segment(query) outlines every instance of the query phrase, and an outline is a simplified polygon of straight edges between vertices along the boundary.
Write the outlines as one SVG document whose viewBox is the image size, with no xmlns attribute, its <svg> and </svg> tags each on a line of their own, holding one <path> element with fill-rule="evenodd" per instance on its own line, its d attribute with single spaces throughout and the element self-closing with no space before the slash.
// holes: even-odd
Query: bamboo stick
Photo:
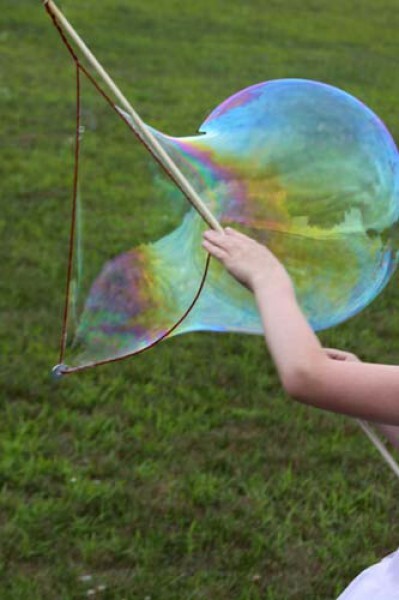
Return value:
<svg viewBox="0 0 399 600">
<path fill-rule="evenodd" d="M 219 232 L 223 232 L 223 228 L 216 218 L 208 208 L 181 171 L 148 128 L 123 94 L 66 18 L 52 0 L 44 0 L 43 2 L 53 14 L 59 23 L 79 48 L 84 56 L 131 118 L 135 129 L 154 154 L 189 201 L 208 225 Z"/>
</svg>

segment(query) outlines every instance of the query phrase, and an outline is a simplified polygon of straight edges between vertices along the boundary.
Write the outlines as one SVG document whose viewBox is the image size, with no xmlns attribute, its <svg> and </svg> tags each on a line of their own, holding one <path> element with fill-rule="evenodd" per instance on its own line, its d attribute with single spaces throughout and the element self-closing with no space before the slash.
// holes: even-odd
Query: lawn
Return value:
<svg viewBox="0 0 399 600">
<path fill-rule="evenodd" d="M 398 547 L 397 498 L 399 484 L 353 421 L 295 404 L 284 395 L 261 337 L 199 333 L 179 336 L 138 357 L 54 382 L 49 373 L 57 358 L 66 266 L 73 161 L 74 67 L 39 1 L 21 0 L 3 3 L 0 35 L 2 76 L 0 86 L 2 150 L 0 321 L 0 600 L 71 600 L 90 597 L 106 600 L 323 600 L 334 599 L 361 569 Z M 261 80 L 289 77 L 316 79 L 341 87 L 363 100 L 383 119 L 395 138 L 399 139 L 397 70 L 399 14 L 396 0 L 273 0 L 180 2 L 176 0 L 64 1 L 60 6 L 148 124 L 172 135 L 193 135 L 208 113 L 232 93 Z M 145 202 L 147 158 L 100 99 L 85 85 L 85 121 L 94 124 L 86 146 L 83 201 L 86 208 L 85 225 L 94 262 L 129 235 L 124 217 L 134 196 Z M 396 278 L 370 307 L 348 322 L 321 335 L 324 344 L 350 350 L 366 360 L 399 363 L 399 295 Z M 151 214 L 143 218 L 143 237 L 158 226 Z M 96 210 L 105 215 L 103 230 L 97 228 Z"/>
</svg>

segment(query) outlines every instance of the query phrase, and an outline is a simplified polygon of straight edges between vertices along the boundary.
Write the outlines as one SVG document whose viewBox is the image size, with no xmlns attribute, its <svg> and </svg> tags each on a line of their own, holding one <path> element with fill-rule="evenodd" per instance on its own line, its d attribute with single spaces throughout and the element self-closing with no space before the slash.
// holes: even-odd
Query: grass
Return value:
<svg viewBox="0 0 399 600">
<path fill-rule="evenodd" d="M 0 483 L 0 597 L 4 600 L 69 600 L 81 598 L 161 600 L 289 600 L 334 598 L 361 569 L 398 546 L 397 483 L 352 421 L 294 404 L 284 396 L 261 338 L 230 335 L 196 334 L 181 336 L 134 360 L 88 372 L 54 385 L 48 371 L 56 361 L 65 270 L 71 175 L 74 95 L 73 68 L 39 3 L 21 0 L 3 7 L 0 40 L 4 73 L 0 86 L 2 150 L 1 275 L 0 286 Z M 399 82 L 395 76 L 398 56 L 396 0 L 360 1 L 289 0 L 196 2 L 121 0 L 83 3 L 67 0 L 61 6 L 149 124 L 174 135 L 193 134 L 208 112 L 232 93 L 257 81 L 283 77 L 301 77 L 324 80 L 357 95 L 379 114 L 398 140 L 397 105 Z M 97 98 L 87 92 L 86 103 L 107 141 L 88 148 L 87 186 L 92 192 L 92 210 L 115 202 L 116 237 L 125 231 L 122 215 L 129 211 L 129 144 Z M 395 279 L 373 305 L 348 323 L 321 335 L 325 344 L 350 349 L 366 360 L 398 363 L 399 296 Z M 140 173 L 142 164 L 132 150 L 131 168 Z M 93 249 L 102 255 L 102 239 L 99 234 Z M 145 181 L 136 188 L 145 197 Z M 88 213 L 87 228 L 95 236 Z"/>
</svg>

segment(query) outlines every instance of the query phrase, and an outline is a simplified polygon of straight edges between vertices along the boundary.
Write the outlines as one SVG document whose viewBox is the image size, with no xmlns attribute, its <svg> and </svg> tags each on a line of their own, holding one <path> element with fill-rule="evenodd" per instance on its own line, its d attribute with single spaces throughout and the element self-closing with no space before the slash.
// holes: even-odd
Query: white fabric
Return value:
<svg viewBox="0 0 399 600">
<path fill-rule="evenodd" d="M 368 568 L 357 576 L 353 581 L 339 597 L 337 600 L 399 600 L 399 550 L 389 555 L 380 562 Z"/>
</svg>

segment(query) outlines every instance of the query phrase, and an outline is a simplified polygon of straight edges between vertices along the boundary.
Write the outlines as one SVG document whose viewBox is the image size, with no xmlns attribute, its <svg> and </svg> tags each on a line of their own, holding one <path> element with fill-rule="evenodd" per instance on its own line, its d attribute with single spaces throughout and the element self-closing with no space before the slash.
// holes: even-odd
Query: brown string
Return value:
<svg viewBox="0 0 399 600">
<path fill-rule="evenodd" d="M 198 290 L 189 307 L 175 324 L 158 338 L 145 347 L 122 356 L 93 362 L 89 364 L 76 367 L 70 367 L 62 368 L 59 370 L 59 374 L 66 375 L 82 371 L 92 367 L 117 362 L 126 358 L 138 355 L 152 348 L 171 335 L 186 318 L 194 307 L 204 287 L 209 267 L 211 257 L 208 253 L 205 268 Z"/>
<path fill-rule="evenodd" d="M 210 263 L 210 255 L 207 256 L 204 272 L 201 279 L 199 287 L 190 305 L 177 322 L 158 338 L 145 347 L 122 356 L 93 362 L 76 367 L 69 367 L 63 364 L 66 349 L 70 291 L 73 267 L 73 258 L 75 238 L 77 203 L 79 175 L 80 142 L 81 106 L 81 88 L 80 73 L 82 72 L 113 110 L 126 124 L 134 134 L 140 143 L 144 145 L 156 161 L 174 182 L 172 175 L 167 168 L 141 137 L 129 121 L 117 108 L 111 99 L 85 67 L 81 64 L 77 55 L 69 42 L 48 3 L 46 3 L 45 7 L 66 48 L 69 52 L 76 66 L 76 124 L 72 208 L 68 258 L 67 277 L 65 299 L 60 346 L 60 358 L 59 365 L 55 368 L 57 376 L 79 372 L 89 368 L 119 361 L 126 358 L 138 355 L 152 348 L 171 335 L 186 318 L 194 307 L 204 287 Z"/>
<path fill-rule="evenodd" d="M 80 72 L 79 65 L 76 63 L 76 123 L 75 140 L 74 163 L 73 188 L 72 209 L 70 229 L 68 257 L 67 275 L 65 297 L 60 347 L 60 356 L 59 363 L 62 364 L 64 360 L 67 338 L 67 328 L 68 324 L 70 291 L 73 267 L 73 257 L 75 241 L 76 220 L 77 198 L 78 194 L 79 174 L 80 142 L 81 103 L 80 82 Z"/>
</svg>

